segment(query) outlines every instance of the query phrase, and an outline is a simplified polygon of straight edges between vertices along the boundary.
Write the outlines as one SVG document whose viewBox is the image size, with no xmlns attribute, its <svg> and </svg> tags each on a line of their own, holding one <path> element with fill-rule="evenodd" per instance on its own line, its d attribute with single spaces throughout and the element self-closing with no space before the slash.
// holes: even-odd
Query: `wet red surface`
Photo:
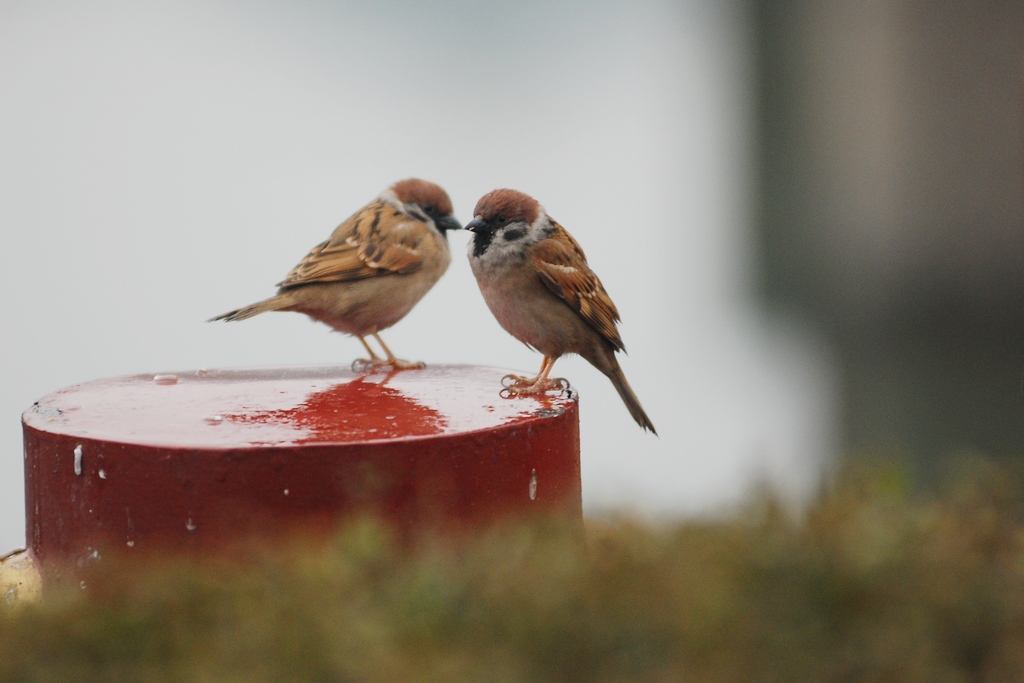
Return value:
<svg viewBox="0 0 1024 683">
<path fill-rule="evenodd" d="M 360 443 L 371 440 L 459 433 L 490 428 L 563 410 L 574 402 L 566 396 L 525 397 L 509 400 L 499 397 L 500 378 L 508 371 L 474 366 L 439 366 L 416 371 L 362 374 L 338 367 L 195 371 L 102 379 L 60 390 L 42 399 L 22 416 L 25 424 L 38 429 L 148 445 L 196 446 L 205 448 L 312 443 Z"/>
<path fill-rule="evenodd" d="M 343 382 L 309 394 L 302 402 L 292 408 L 257 410 L 249 409 L 242 412 L 223 412 L 220 416 L 230 424 L 257 426 L 262 433 L 270 427 L 282 428 L 295 443 L 340 442 L 444 434 L 449 422 L 444 414 L 407 396 L 400 390 L 387 386 L 386 382 L 376 382 L 371 379 L 358 378 L 350 382 Z"/>
<path fill-rule="evenodd" d="M 436 366 L 424 370 L 363 374 L 335 367 L 196 371 L 104 379 L 56 391 L 25 412 L 27 542 L 53 576 L 76 576 L 110 547 L 131 551 L 146 548 L 207 548 L 270 530 L 327 531 L 351 513 L 376 513 L 413 536 L 421 528 L 463 528 L 509 515 L 548 510 L 581 515 L 577 400 L 569 395 L 505 399 L 499 395 L 504 370 L 466 366 Z"/>
</svg>

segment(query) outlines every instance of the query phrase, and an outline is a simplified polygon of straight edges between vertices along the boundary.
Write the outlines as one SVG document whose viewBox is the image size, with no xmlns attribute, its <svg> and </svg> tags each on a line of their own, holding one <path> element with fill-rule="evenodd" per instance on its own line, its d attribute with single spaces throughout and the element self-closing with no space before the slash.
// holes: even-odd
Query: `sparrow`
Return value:
<svg viewBox="0 0 1024 683">
<path fill-rule="evenodd" d="M 580 355 L 609 378 L 636 422 L 643 428 L 657 434 L 653 424 L 626 380 L 614 353 L 626 350 L 616 326 L 621 317 L 597 276 L 591 269 L 579 244 L 562 226 L 550 217 L 536 200 L 524 193 L 508 189 L 497 189 L 483 196 L 476 205 L 473 219 L 464 227 L 473 233 L 469 246 L 469 261 L 484 299 L 500 325 L 514 337 L 544 355 L 539 373 L 533 379 L 511 374 L 505 377 L 507 392 L 516 395 L 537 394 L 565 386 L 565 380 L 550 379 L 549 375 L 556 360 L 567 352 Z"/>
<path fill-rule="evenodd" d="M 269 311 L 293 311 L 302 313 L 339 331 L 357 337 L 371 356 L 354 362 L 369 368 L 388 367 L 399 369 L 422 368 L 424 363 L 398 360 L 379 336 L 379 332 L 396 324 L 419 302 L 448 268 L 451 258 L 446 232 L 462 228 L 455 217 L 449 196 L 439 185 L 419 179 L 407 179 L 395 183 L 337 227 L 329 239 L 314 247 L 277 286 L 277 294 L 263 301 L 214 317 L 208 321 L 239 321 Z M 366 341 L 371 335 L 380 345 L 386 357 L 379 357 Z"/>
</svg>

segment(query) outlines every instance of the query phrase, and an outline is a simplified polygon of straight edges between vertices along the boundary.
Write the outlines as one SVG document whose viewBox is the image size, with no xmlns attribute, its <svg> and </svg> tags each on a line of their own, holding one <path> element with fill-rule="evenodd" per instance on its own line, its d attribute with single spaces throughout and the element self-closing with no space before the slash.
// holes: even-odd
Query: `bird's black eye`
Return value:
<svg viewBox="0 0 1024 683">
<path fill-rule="evenodd" d="M 427 204 L 422 205 L 423 210 L 428 214 L 432 214 L 434 212 L 434 208 L 432 204 L 427 203 Z"/>
<path fill-rule="evenodd" d="M 498 215 L 495 220 L 497 223 L 502 224 L 506 222 L 508 218 L 504 215 Z"/>
</svg>

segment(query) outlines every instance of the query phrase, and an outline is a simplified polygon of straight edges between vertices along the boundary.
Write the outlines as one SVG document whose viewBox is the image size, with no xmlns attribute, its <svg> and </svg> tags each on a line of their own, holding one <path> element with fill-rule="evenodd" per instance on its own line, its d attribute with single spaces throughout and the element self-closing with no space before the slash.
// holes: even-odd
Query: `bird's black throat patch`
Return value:
<svg viewBox="0 0 1024 683">
<path fill-rule="evenodd" d="M 473 256 L 479 258 L 487 251 L 494 237 L 494 231 L 491 227 L 484 229 L 478 229 L 474 231 L 473 240 L 474 240 L 473 251 Z"/>
</svg>

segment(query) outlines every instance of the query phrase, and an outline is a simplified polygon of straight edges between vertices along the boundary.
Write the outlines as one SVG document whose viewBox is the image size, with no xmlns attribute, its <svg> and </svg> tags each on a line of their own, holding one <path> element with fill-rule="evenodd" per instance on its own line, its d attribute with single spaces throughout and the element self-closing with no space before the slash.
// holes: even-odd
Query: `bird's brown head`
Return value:
<svg viewBox="0 0 1024 683">
<path fill-rule="evenodd" d="M 489 224 L 499 227 L 504 224 L 522 222 L 528 225 L 533 224 L 540 215 L 542 211 L 539 203 L 530 196 L 518 191 L 509 189 L 498 189 L 485 194 L 478 202 L 474 210 L 474 219 L 480 219 Z"/>
<path fill-rule="evenodd" d="M 542 229 L 538 220 L 544 213 L 539 203 L 530 196 L 518 191 L 509 189 L 497 189 L 483 196 L 475 206 L 473 220 L 464 227 L 473 232 L 472 256 L 479 258 L 490 250 L 493 258 L 502 259 L 507 251 L 504 247 L 533 242 L 540 237 L 539 233 Z M 491 250 L 492 244 L 503 247 L 496 250 Z"/>
<path fill-rule="evenodd" d="M 420 212 L 431 219 L 442 234 L 447 230 L 456 230 L 462 227 L 453 215 L 453 207 L 449 195 L 438 185 L 431 182 L 415 178 L 411 178 L 396 182 L 390 189 L 398 201 L 405 205 L 408 210 L 414 215 Z"/>
</svg>

